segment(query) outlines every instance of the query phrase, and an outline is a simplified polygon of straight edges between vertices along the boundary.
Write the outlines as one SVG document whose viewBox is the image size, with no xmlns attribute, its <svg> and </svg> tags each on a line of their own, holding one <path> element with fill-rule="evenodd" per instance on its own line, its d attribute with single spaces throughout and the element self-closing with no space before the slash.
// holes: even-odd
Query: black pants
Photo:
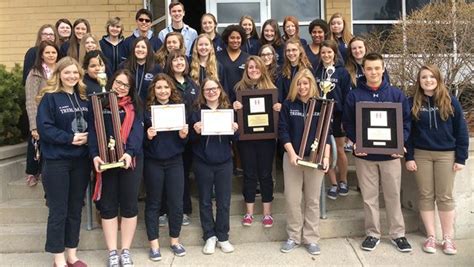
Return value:
<svg viewBox="0 0 474 267">
<path fill-rule="evenodd" d="M 26 168 L 25 173 L 29 175 L 36 175 L 40 174 L 40 161 L 38 161 L 34 159 L 35 155 L 35 149 L 33 143 L 34 142 L 32 137 L 31 134 L 28 137 L 28 141 L 27 152 L 26 157 L 27 155 L 26 162 Z"/>
<path fill-rule="evenodd" d="M 89 158 L 79 158 L 71 160 L 51 160 L 45 159 L 43 167 L 43 182 L 46 192 L 49 210 L 45 251 L 52 253 L 60 253 L 64 252 L 65 248 L 77 248 L 79 240 L 82 208 L 86 189 L 89 181 L 91 167 Z"/>
<path fill-rule="evenodd" d="M 117 217 L 120 209 L 120 216 L 126 218 L 132 218 L 138 215 L 138 193 L 140 182 L 140 176 L 142 176 L 143 170 L 143 155 L 135 157 L 136 166 L 132 169 L 131 167 L 127 169 L 119 168 L 110 169 L 102 173 L 102 195 L 99 203 L 101 218 L 106 219 L 111 219 Z"/>
<path fill-rule="evenodd" d="M 158 160 L 146 158 L 144 165 L 144 177 L 147 193 L 145 209 L 145 221 L 148 239 L 149 241 L 158 239 L 159 235 L 158 224 L 158 218 L 161 204 L 162 192 L 168 192 L 168 197 L 167 201 L 169 222 L 169 236 L 176 239 L 180 234 L 183 215 L 183 201 L 184 175 L 182 155 L 178 155 L 170 159 L 164 160 Z"/>
<path fill-rule="evenodd" d="M 258 140 L 254 141 L 239 141 L 238 143 L 244 175 L 243 197 L 246 203 L 255 203 L 255 198 L 257 182 L 258 181 L 260 185 L 260 189 L 262 197 L 262 202 L 265 203 L 272 202 L 273 198 L 273 187 L 272 170 L 276 147 L 275 140 Z"/>
<path fill-rule="evenodd" d="M 227 241 L 229 236 L 228 232 L 230 228 L 229 223 L 229 215 L 232 185 L 232 174 L 233 168 L 231 159 L 224 163 L 220 164 L 212 165 L 205 163 L 195 157 L 193 163 L 193 168 L 196 178 L 199 194 L 200 219 L 203 232 L 203 239 L 206 240 L 215 235 L 219 241 Z M 215 190 L 216 208 L 216 219 L 214 220 L 212 205 L 212 194 L 213 186 Z"/>
</svg>

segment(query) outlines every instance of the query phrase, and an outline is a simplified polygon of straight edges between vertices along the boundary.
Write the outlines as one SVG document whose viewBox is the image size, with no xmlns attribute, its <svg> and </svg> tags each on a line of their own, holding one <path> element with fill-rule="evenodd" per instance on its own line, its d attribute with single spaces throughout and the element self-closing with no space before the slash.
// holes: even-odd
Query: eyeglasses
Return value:
<svg viewBox="0 0 474 267">
<path fill-rule="evenodd" d="M 273 53 L 263 53 L 262 52 L 261 57 L 269 57 L 273 56 Z"/>
<path fill-rule="evenodd" d="M 42 36 L 54 36 L 54 33 L 41 33 Z"/>
<path fill-rule="evenodd" d="M 214 93 L 218 91 L 219 89 L 219 87 L 213 87 L 209 88 L 205 88 L 203 89 L 204 93 L 210 93 L 210 92 Z"/>
<path fill-rule="evenodd" d="M 117 80 L 115 80 L 114 83 L 115 83 L 119 86 L 121 86 L 128 89 L 130 88 L 130 85 L 122 82 L 123 81 Z"/>
<path fill-rule="evenodd" d="M 152 21 L 150 19 L 140 18 L 138 18 L 139 23 L 140 22 L 144 22 L 149 23 Z"/>
</svg>

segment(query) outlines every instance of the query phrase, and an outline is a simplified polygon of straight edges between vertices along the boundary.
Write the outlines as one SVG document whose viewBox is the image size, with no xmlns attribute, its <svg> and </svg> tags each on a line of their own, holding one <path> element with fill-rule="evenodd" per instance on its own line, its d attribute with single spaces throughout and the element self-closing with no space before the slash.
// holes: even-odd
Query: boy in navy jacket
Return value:
<svg viewBox="0 0 474 267">
<path fill-rule="evenodd" d="M 400 197 L 401 177 L 401 168 L 400 155 L 386 155 L 357 153 L 357 149 L 354 145 L 356 171 L 364 202 L 365 224 L 366 239 L 362 242 L 362 249 L 372 251 L 380 241 L 381 232 L 380 228 L 379 197 L 379 183 L 382 184 L 391 241 L 401 253 L 413 250 L 405 237 L 405 227 L 401 207 Z M 355 104 L 360 101 L 381 102 L 395 102 L 402 103 L 404 141 L 408 139 L 411 121 L 410 111 L 407 99 L 401 90 L 391 86 L 383 79 L 384 65 L 382 55 L 375 53 L 370 53 L 364 57 L 362 64 L 365 77 L 360 78 L 356 88 L 348 93 L 345 103 L 343 114 L 343 124 L 349 139 L 355 143 L 357 134 L 355 130 Z"/>
</svg>

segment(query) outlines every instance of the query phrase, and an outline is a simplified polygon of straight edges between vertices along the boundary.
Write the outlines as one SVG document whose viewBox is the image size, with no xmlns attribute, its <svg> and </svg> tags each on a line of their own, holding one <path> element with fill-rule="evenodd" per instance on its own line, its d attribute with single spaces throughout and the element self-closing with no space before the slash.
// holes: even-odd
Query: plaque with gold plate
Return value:
<svg viewBox="0 0 474 267">
<path fill-rule="evenodd" d="M 107 91 L 105 87 L 107 83 L 107 78 L 105 73 L 102 72 L 98 74 L 97 79 L 103 91 L 98 93 L 95 92 L 89 95 L 90 96 L 94 113 L 94 120 L 97 137 L 97 140 L 99 152 L 99 157 L 106 163 L 100 164 L 99 169 L 102 171 L 114 168 L 126 166 L 124 161 L 118 161 L 124 154 L 123 144 L 120 132 L 121 124 L 118 105 L 117 96 L 116 92 L 112 91 Z M 102 102 L 107 98 L 109 104 L 112 120 L 113 132 L 113 136 L 107 136 L 105 126 Z"/>
<path fill-rule="evenodd" d="M 236 92 L 237 100 L 242 104 L 242 108 L 237 111 L 237 116 L 239 127 L 239 140 L 251 140 L 276 139 L 278 131 L 278 112 L 273 110 L 273 105 L 278 102 L 278 89 L 259 89 L 257 90 L 239 90 Z"/>
<path fill-rule="evenodd" d="M 319 87 L 322 92 L 322 97 L 314 97 L 309 100 L 308 116 L 306 116 L 302 139 L 298 155 L 304 160 L 298 160 L 298 165 L 320 169 L 324 169 L 323 164 L 324 152 L 331 123 L 331 120 L 335 102 L 333 99 L 327 99 L 327 94 L 335 88 L 335 84 L 331 82 L 331 76 L 334 74 L 335 70 L 334 66 L 331 66 L 326 69 L 326 76 L 327 78 L 319 83 Z M 305 150 L 308 140 L 313 117 L 314 112 L 318 103 L 321 106 L 319 114 L 319 118 L 316 127 L 316 134 L 314 140 L 309 140 L 311 143 L 311 148 L 309 158 L 305 156 Z"/>
</svg>

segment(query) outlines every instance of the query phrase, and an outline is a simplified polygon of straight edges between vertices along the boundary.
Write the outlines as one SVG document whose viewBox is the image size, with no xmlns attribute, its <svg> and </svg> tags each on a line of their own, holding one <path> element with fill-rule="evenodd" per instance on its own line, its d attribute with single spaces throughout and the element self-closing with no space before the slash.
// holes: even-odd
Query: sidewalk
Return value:
<svg viewBox="0 0 474 267">
<path fill-rule="evenodd" d="M 163 260 L 157 263 L 147 260 L 147 251 L 143 249 L 132 249 L 133 257 L 136 267 L 149 266 L 317 266 L 339 265 L 354 266 L 447 266 L 474 266 L 474 240 L 457 240 L 458 255 L 452 256 L 444 255 L 440 249 L 435 255 L 425 253 L 420 249 L 425 237 L 418 233 L 406 235 L 414 249 L 411 253 L 404 253 L 398 252 L 388 239 L 384 238 L 374 251 L 370 252 L 363 251 L 359 248 L 363 238 L 345 238 L 325 239 L 321 240 L 321 256 L 311 256 L 301 247 L 290 253 L 284 254 L 279 251 L 281 242 L 255 243 L 241 244 L 235 247 L 235 253 L 225 254 L 218 249 L 214 255 L 202 255 L 201 247 L 195 246 L 187 247 L 187 255 L 183 257 L 176 257 L 172 255 L 167 247 L 163 246 L 162 250 Z M 30 254 L 0 254 L 0 266 L 52 266 L 52 256 L 45 253 L 32 253 Z M 91 266 L 105 266 L 106 256 L 106 251 L 80 251 L 79 256 Z"/>
</svg>

